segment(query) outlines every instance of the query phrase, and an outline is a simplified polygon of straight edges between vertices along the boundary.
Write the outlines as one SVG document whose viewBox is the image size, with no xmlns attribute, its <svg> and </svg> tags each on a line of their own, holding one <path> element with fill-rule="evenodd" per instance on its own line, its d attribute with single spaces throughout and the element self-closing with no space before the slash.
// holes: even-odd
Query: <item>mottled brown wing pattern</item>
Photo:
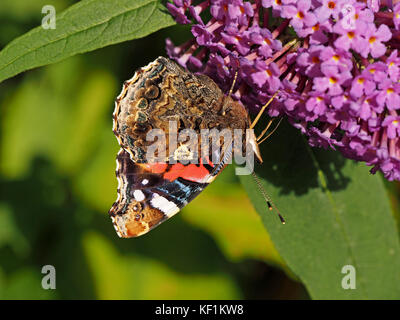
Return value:
<svg viewBox="0 0 400 320">
<path fill-rule="evenodd" d="M 176 121 L 178 132 L 183 129 L 194 129 L 199 135 L 201 129 L 240 129 L 245 130 L 249 125 L 248 115 L 243 105 L 224 95 L 217 85 L 208 77 L 204 75 L 195 75 L 185 70 L 174 62 L 163 57 L 159 57 L 152 63 L 136 72 L 133 78 L 125 82 L 121 93 L 117 99 L 114 114 L 114 124 L 113 129 L 119 143 L 131 156 L 135 162 L 146 162 L 145 156 L 147 152 L 147 148 L 154 141 L 146 141 L 146 136 L 150 129 L 160 129 L 165 132 L 167 141 L 166 150 L 167 155 L 176 151 L 168 149 L 169 133 L 169 121 Z"/>
<path fill-rule="evenodd" d="M 240 103 L 225 95 L 208 76 L 191 74 L 169 59 L 160 57 L 147 66 L 138 70 L 132 78 L 124 83 L 122 92 L 116 100 L 113 116 L 113 131 L 117 138 L 121 148 L 117 156 L 118 197 L 109 212 L 119 237 L 133 237 L 142 235 L 174 215 L 201 192 L 223 169 L 232 155 L 232 145 L 223 153 L 217 163 L 211 163 L 211 149 L 208 160 L 201 159 L 195 164 L 170 163 L 168 155 L 181 150 L 168 144 L 169 136 L 178 134 L 182 129 L 193 129 L 199 136 L 202 129 L 231 129 L 242 129 L 244 134 L 249 125 L 249 118 L 246 110 Z M 165 133 L 166 141 L 165 149 L 167 157 L 154 163 L 147 160 L 146 155 L 149 147 L 154 141 L 147 141 L 146 136 L 151 129 L 161 129 Z M 170 121 L 176 121 L 176 131 L 170 132 Z"/>
</svg>

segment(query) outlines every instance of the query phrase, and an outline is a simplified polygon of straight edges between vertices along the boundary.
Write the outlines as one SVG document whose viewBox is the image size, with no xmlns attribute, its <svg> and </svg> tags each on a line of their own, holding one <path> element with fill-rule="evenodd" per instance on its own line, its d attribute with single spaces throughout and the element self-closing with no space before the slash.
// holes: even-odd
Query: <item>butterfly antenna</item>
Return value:
<svg viewBox="0 0 400 320">
<path fill-rule="evenodd" d="M 237 80 L 238 73 L 236 70 L 234 77 L 231 87 L 229 91 L 228 96 L 229 98 L 232 95 L 234 88 L 235 85 Z"/>
<path fill-rule="evenodd" d="M 253 129 L 266 109 L 269 105 L 272 102 L 279 92 L 280 91 L 278 91 L 274 93 L 274 94 L 269 100 L 261 109 L 254 120 L 250 126 L 250 129 Z"/>
<path fill-rule="evenodd" d="M 258 142 L 260 138 L 264 135 L 270 125 L 270 123 L 267 127 L 257 139 L 257 141 L 258 145 L 259 145 L 266 140 L 276 131 L 280 124 L 283 118 L 280 118 L 278 123 L 272 131 L 265 137 L 259 142 Z M 273 120 L 271 120 L 270 122 L 271 124 Z"/>
<path fill-rule="evenodd" d="M 274 120 L 275 119 L 271 119 L 268 123 L 266 127 L 257 138 L 256 141 L 259 141 L 264 135 L 268 130 L 272 124 Z"/>
<path fill-rule="evenodd" d="M 277 213 L 282 224 L 284 224 L 286 223 L 284 218 L 283 218 L 281 214 L 268 195 L 264 189 L 258 177 L 255 173 L 253 170 L 252 175 L 262 195 L 267 203 L 268 207 L 268 208 L 271 212 L 274 208 Z"/>
</svg>

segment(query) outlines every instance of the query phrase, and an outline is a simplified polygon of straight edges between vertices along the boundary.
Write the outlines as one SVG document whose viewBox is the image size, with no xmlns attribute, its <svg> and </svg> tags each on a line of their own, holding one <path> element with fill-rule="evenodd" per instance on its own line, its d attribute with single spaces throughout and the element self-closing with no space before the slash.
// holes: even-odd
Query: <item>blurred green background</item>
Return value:
<svg viewBox="0 0 400 320">
<path fill-rule="evenodd" d="M 0 299 L 266 299 L 303 299 L 308 297 L 304 287 L 291 276 L 275 249 L 231 167 L 227 168 L 220 177 L 178 215 L 146 235 L 136 239 L 118 239 L 107 213 L 116 198 L 115 155 L 119 148 L 111 129 L 114 100 L 121 90 L 122 82 L 132 76 L 135 70 L 165 53 L 165 38 L 170 37 L 176 43 L 182 43 L 187 37 L 189 30 L 179 26 L 163 30 L 143 39 L 127 42 L 68 59 L 63 62 L 22 74 L 0 84 Z M 0 0 L 0 49 L 13 39 L 41 23 L 41 8 L 50 3 L 60 12 L 76 1 L 66 0 Z M 44 290 L 41 286 L 41 267 L 49 264 L 56 268 L 56 290 Z"/>
</svg>

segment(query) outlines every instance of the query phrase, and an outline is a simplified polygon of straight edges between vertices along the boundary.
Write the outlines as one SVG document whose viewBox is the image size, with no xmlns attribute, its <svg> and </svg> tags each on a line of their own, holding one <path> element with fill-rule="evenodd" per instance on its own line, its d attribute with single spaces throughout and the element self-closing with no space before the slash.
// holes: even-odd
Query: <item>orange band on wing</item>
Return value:
<svg viewBox="0 0 400 320">
<path fill-rule="evenodd" d="M 164 178 L 168 180 L 172 181 L 180 177 L 187 180 L 197 182 L 201 182 L 206 176 L 210 174 L 210 172 L 202 165 L 198 166 L 193 164 L 185 165 L 187 166 L 180 164 L 182 163 L 179 163 L 172 165 L 171 169 L 166 173 L 164 174 Z"/>
<path fill-rule="evenodd" d="M 158 174 L 163 174 L 164 179 L 172 181 L 180 177 L 186 180 L 197 182 L 202 182 L 206 176 L 210 174 L 209 170 L 204 167 L 202 159 L 200 159 L 200 165 L 191 164 L 185 165 L 178 163 L 172 165 L 168 171 L 168 163 L 145 163 L 138 164 L 141 166 L 147 171 Z M 207 159 L 208 164 L 213 167 L 214 167 L 210 160 Z"/>
<path fill-rule="evenodd" d="M 140 163 L 142 164 L 138 164 L 143 167 L 146 171 L 150 171 L 152 173 L 157 173 L 155 174 L 163 173 L 165 172 L 168 166 L 168 164 L 166 163 Z"/>
</svg>

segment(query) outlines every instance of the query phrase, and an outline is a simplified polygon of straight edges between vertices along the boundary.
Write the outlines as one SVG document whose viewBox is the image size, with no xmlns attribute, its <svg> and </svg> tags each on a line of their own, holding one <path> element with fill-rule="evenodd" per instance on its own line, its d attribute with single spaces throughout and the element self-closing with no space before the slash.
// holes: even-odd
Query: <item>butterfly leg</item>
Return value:
<svg viewBox="0 0 400 320">
<path fill-rule="evenodd" d="M 254 120 L 250 126 L 250 129 L 253 129 L 266 109 L 272 102 L 279 92 L 278 90 L 269 100 L 261 109 Z"/>
<path fill-rule="evenodd" d="M 267 128 L 263 130 L 262 134 L 257 138 L 257 142 L 259 145 L 266 140 L 276 131 L 280 124 L 283 118 L 280 118 L 278 123 L 272 131 L 265 137 L 260 141 L 259 141 L 268 129 L 270 125 L 273 121 L 274 120 L 270 120 L 270 122 L 268 124 Z"/>
</svg>

